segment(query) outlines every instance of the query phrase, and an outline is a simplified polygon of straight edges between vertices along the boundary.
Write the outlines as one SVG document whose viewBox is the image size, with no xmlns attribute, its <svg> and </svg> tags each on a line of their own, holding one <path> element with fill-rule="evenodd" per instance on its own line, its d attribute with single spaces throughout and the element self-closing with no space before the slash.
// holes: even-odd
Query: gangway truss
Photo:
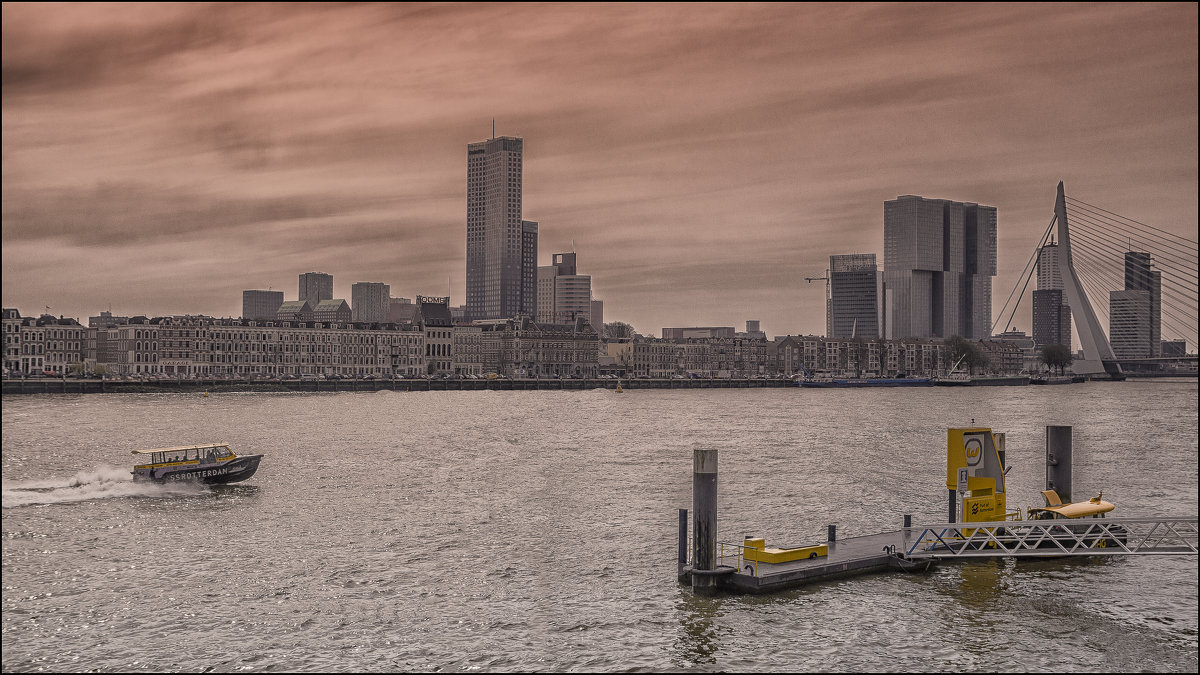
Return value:
<svg viewBox="0 0 1200 675">
<path fill-rule="evenodd" d="M 952 523 L 904 528 L 902 532 L 905 556 L 912 559 L 939 559 L 1017 557 L 1059 557 L 1064 556 L 1197 554 L 1198 518 L 1155 518 L 1023 520 L 991 522 Z"/>
</svg>

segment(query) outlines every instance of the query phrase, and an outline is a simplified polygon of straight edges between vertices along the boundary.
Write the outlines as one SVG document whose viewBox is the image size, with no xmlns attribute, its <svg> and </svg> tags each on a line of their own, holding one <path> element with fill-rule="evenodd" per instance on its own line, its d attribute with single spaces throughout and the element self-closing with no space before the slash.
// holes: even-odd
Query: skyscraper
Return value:
<svg viewBox="0 0 1200 675">
<path fill-rule="evenodd" d="M 1110 292 L 1110 342 L 1116 358 L 1148 358 L 1161 356 L 1161 272 L 1151 270 L 1151 255 L 1146 252 L 1125 252 L 1124 269 L 1124 290 Z"/>
<path fill-rule="evenodd" d="M 533 319 L 537 311 L 538 237 L 538 222 L 522 220 L 522 250 L 520 273 L 521 282 L 520 289 L 519 314 Z"/>
<path fill-rule="evenodd" d="M 243 305 L 242 318 L 260 320 L 265 319 L 272 320 L 276 318 L 277 311 L 284 301 L 284 295 L 282 291 L 261 290 L 243 290 Z"/>
<path fill-rule="evenodd" d="M 522 174 L 523 139 L 514 137 L 496 137 L 485 141 L 469 144 L 467 156 L 467 221 L 466 318 L 470 320 L 514 317 L 522 314 L 532 316 L 536 307 L 536 266 L 537 222 L 522 220 Z"/>
<path fill-rule="evenodd" d="M 895 338 L 944 338 L 955 334 L 974 339 L 987 338 L 991 331 L 991 277 L 996 275 L 996 241 L 997 213 L 995 207 L 905 195 L 884 203 L 885 270 L 884 277 L 890 302 L 885 319 L 888 334 Z"/>
<path fill-rule="evenodd" d="M 315 307 L 320 301 L 333 299 L 333 275 L 317 272 L 299 274 L 299 280 L 298 301 L 308 301 L 311 306 Z"/>
<path fill-rule="evenodd" d="M 1033 328 L 1033 340 L 1036 346 L 1059 344 L 1070 347 L 1072 343 L 1071 334 L 1071 309 L 1064 301 L 1064 291 L 1060 289 L 1039 289 L 1033 292 L 1033 310 L 1032 314 Z"/>
<path fill-rule="evenodd" d="M 537 317 L 540 322 L 569 323 L 580 317 L 587 318 L 590 323 L 592 313 L 591 276 L 577 274 L 576 253 L 553 254 L 551 265 L 538 267 Z"/>
<path fill-rule="evenodd" d="M 1033 339 L 1036 346 L 1059 344 L 1071 347 L 1071 309 L 1067 303 L 1063 280 L 1059 246 L 1053 240 L 1039 250 L 1037 266 L 1037 289 L 1033 293 Z"/>
<path fill-rule="evenodd" d="M 390 288 L 388 284 L 373 282 L 358 282 L 352 285 L 351 303 L 352 313 L 352 321 L 377 323 L 387 322 L 390 308 Z"/>
<path fill-rule="evenodd" d="M 1037 269 L 1037 290 L 1060 290 L 1064 289 L 1058 245 L 1053 240 L 1039 250 Z"/>
<path fill-rule="evenodd" d="M 847 338 L 853 337 L 870 338 L 882 337 L 880 316 L 882 283 L 882 276 L 877 267 L 875 254 L 831 255 L 829 271 L 830 295 L 827 316 L 827 336 Z"/>
</svg>

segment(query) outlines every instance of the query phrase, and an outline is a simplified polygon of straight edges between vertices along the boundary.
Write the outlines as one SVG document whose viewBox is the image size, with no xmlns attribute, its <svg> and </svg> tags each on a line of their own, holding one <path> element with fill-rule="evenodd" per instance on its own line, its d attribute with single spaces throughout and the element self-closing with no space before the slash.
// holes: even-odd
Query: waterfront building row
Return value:
<svg viewBox="0 0 1200 675">
<path fill-rule="evenodd" d="M 71 364 L 82 362 L 86 353 L 88 329 L 79 324 L 77 320 L 45 315 L 39 318 L 21 317 L 18 310 L 5 308 L 3 312 L 4 355 L 3 366 L 5 373 L 66 373 Z"/>
<path fill-rule="evenodd" d="M 585 320 L 566 325 L 537 323 L 527 319 L 453 324 L 445 298 L 419 298 L 417 321 L 409 324 L 349 322 L 261 321 L 201 316 L 131 317 L 124 323 L 85 328 L 72 318 L 22 317 L 16 309 L 4 309 L 4 375 L 52 375 L 104 373 L 117 376 L 153 376 L 218 378 L 237 377 L 335 376 L 344 377 L 417 377 L 429 375 L 478 375 L 594 377 L 597 373 L 598 335 Z"/>
<path fill-rule="evenodd" d="M 774 374 L 793 376 L 824 372 L 845 376 L 874 377 L 933 377 L 947 372 L 954 367 L 950 348 L 942 340 L 910 338 L 901 340 L 832 338 L 819 336 L 786 336 L 773 342 L 771 346 L 772 370 Z M 1015 343 L 999 340 L 981 340 L 976 342 L 989 361 L 988 372 L 999 374 L 1015 374 L 1024 370 L 1023 350 Z"/>
</svg>

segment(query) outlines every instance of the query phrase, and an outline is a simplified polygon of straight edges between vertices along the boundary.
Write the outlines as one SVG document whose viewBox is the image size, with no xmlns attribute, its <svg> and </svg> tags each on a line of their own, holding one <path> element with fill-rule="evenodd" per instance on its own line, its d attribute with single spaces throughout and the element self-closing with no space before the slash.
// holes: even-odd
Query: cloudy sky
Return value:
<svg viewBox="0 0 1200 675">
<path fill-rule="evenodd" d="M 1058 180 L 1078 198 L 1195 240 L 1197 227 L 1197 4 L 1163 5 L 495 5 L 3 4 L 3 306 L 82 318 L 110 308 L 116 314 L 240 316 L 242 290 L 274 288 L 295 300 L 299 273 L 318 270 L 335 276 L 335 296 L 348 298 L 354 281 L 385 281 L 395 296 L 442 295 L 464 302 L 466 145 L 492 133 L 524 137 L 524 216 L 540 222 L 540 263 L 574 246 L 607 316 L 656 335 L 664 325 L 735 325 L 759 318 L 768 334 L 824 333 L 824 287 L 803 278 L 822 275 L 831 254 L 882 251 L 883 202 L 905 193 L 997 206 L 1000 273 L 992 286 L 997 312 L 1049 222 Z"/>
</svg>

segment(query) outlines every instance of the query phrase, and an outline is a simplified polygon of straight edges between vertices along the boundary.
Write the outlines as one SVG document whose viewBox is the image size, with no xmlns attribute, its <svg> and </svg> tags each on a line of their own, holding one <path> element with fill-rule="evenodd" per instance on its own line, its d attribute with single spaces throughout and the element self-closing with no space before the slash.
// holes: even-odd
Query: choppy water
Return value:
<svg viewBox="0 0 1200 675">
<path fill-rule="evenodd" d="M 905 512 L 919 523 L 944 519 L 945 428 L 975 423 L 1008 433 L 1010 506 L 1034 505 L 1044 481 L 1044 426 L 1073 424 L 1075 497 L 1102 490 L 1123 515 L 1194 515 L 1197 511 L 1197 387 L 1195 381 L 979 389 L 843 390 L 681 390 L 281 394 L 28 396 L 3 399 L 3 671 L 611 670 L 1197 671 L 1197 561 L 1194 556 L 948 564 L 926 575 L 871 575 L 762 597 L 697 597 L 675 581 L 677 508 L 690 506 L 692 449 L 698 445 L 720 449 L 719 539 L 736 542 L 750 532 L 784 544 L 823 540 L 827 523 L 838 523 L 841 537 L 897 528 Z M 245 483 L 215 488 L 132 484 L 130 449 L 212 441 L 266 455 L 257 475 Z"/>
</svg>

